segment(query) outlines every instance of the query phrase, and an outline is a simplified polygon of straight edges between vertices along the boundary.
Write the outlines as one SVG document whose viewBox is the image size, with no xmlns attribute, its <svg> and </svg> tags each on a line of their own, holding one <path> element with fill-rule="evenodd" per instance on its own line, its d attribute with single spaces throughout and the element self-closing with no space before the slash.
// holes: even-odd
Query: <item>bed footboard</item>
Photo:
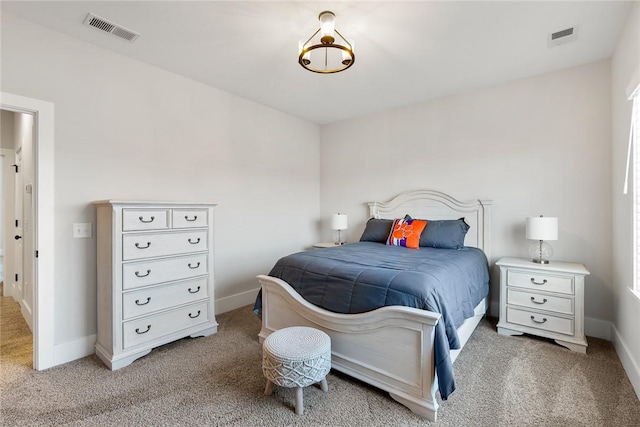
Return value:
<svg viewBox="0 0 640 427">
<path fill-rule="evenodd" d="M 406 307 L 395 306 L 385 307 L 370 312 L 358 314 L 344 314 L 334 313 L 315 306 L 306 301 L 283 280 L 260 274 L 258 278 L 262 288 L 262 327 L 259 336 L 261 342 L 272 332 L 290 326 L 310 326 L 324 331 L 331 337 L 332 353 L 332 368 L 386 391 L 396 400 L 418 414 L 435 422 L 438 405 L 435 396 L 437 389 L 434 366 L 434 343 L 435 327 L 441 316 L 437 313 Z"/>
</svg>

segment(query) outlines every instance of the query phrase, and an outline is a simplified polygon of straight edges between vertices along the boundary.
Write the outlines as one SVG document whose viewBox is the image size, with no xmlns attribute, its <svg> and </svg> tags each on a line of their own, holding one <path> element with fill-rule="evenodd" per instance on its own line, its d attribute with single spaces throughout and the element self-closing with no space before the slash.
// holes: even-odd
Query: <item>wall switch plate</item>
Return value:
<svg viewBox="0 0 640 427">
<path fill-rule="evenodd" d="M 91 238 L 92 236 L 92 223 L 74 223 L 73 226 L 73 237 L 76 238 Z"/>
</svg>

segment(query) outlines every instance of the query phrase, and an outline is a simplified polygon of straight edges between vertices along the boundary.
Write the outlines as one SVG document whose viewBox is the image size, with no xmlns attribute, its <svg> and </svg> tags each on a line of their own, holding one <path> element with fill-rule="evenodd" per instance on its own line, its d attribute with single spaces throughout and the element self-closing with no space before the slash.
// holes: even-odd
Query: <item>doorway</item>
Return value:
<svg viewBox="0 0 640 427">
<path fill-rule="evenodd" d="M 27 194 L 31 205 L 26 208 L 32 213 L 23 218 L 23 236 L 25 227 L 29 227 L 33 236 L 32 243 L 25 250 L 32 266 L 28 267 L 33 273 L 30 279 L 31 295 L 24 295 L 24 303 L 30 305 L 28 309 L 31 313 L 33 337 L 33 367 L 37 370 L 46 369 L 63 362 L 56 360 L 54 337 L 55 326 L 54 307 L 55 300 L 54 283 L 54 243 L 53 239 L 54 225 L 53 145 L 54 139 L 54 105 L 49 102 L 2 92 L 0 96 L 0 109 L 20 113 L 30 114 L 33 118 L 33 128 L 31 172 L 32 181 L 24 186 L 22 194 Z M 6 227 L 3 231 L 5 235 L 10 232 Z"/>
<path fill-rule="evenodd" d="M 0 118 L 1 123 L 0 150 L 2 169 L 4 173 L 0 176 L 2 180 L 1 215 L 3 257 L 2 298 L 0 302 L 0 323 L 2 327 L 1 338 L 4 358 L 7 364 L 29 367 L 33 367 L 32 300 L 32 283 L 24 280 L 24 272 L 29 268 L 23 264 L 30 254 L 25 252 L 28 246 L 22 243 L 34 238 L 30 228 L 28 233 L 24 232 L 24 216 L 29 216 L 23 202 L 23 191 L 25 182 L 33 182 L 30 177 L 24 178 L 25 171 L 32 171 L 33 135 L 34 115 L 2 110 Z M 28 154 L 23 163 L 23 152 Z"/>
</svg>

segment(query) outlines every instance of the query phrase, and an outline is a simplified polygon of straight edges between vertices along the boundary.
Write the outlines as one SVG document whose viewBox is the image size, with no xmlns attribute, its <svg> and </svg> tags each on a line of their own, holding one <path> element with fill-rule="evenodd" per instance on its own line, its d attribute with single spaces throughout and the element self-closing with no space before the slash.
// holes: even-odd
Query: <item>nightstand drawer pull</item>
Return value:
<svg viewBox="0 0 640 427">
<path fill-rule="evenodd" d="M 188 292 L 192 294 L 198 293 L 201 288 L 199 285 L 195 291 L 192 291 L 192 288 L 188 288 Z"/>
<path fill-rule="evenodd" d="M 152 242 L 147 242 L 147 245 L 145 246 L 140 246 L 140 244 L 139 243 L 135 243 L 135 247 L 139 249 L 146 249 L 150 247 L 151 243 Z"/>
<path fill-rule="evenodd" d="M 193 319 L 194 318 L 198 318 L 201 313 L 201 312 L 199 309 L 196 315 L 192 315 L 192 313 L 188 313 L 188 316 Z"/>
<path fill-rule="evenodd" d="M 147 297 L 147 298 L 146 302 L 142 303 L 137 299 L 135 300 L 135 304 L 139 306 L 141 306 L 145 305 L 149 303 L 151 299 L 151 297 Z"/>
<path fill-rule="evenodd" d="M 146 330 L 144 331 L 140 331 L 140 329 L 138 328 L 135 329 L 135 332 L 140 335 L 149 332 L 149 331 L 151 327 L 151 325 L 148 325 Z"/>
<path fill-rule="evenodd" d="M 151 270 L 149 269 L 147 269 L 146 274 L 140 274 L 140 272 L 139 271 L 135 271 L 135 275 L 140 278 L 149 276 Z"/>
<path fill-rule="evenodd" d="M 543 279 L 543 281 L 541 282 L 537 282 L 536 283 L 535 278 L 531 278 L 530 280 L 532 284 L 539 285 L 543 285 L 547 283 L 547 279 Z"/>
<path fill-rule="evenodd" d="M 153 222 L 155 218 L 154 216 L 150 216 L 150 219 L 148 220 L 146 220 L 142 217 L 144 216 L 139 216 L 139 220 L 143 223 L 149 223 Z"/>
<path fill-rule="evenodd" d="M 189 268 L 192 269 L 196 269 L 200 266 L 200 262 L 197 262 L 195 266 L 191 266 L 193 265 L 190 263 L 188 265 Z"/>
<path fill-rule="evenodd" d="M 536 301 L 534 297 L 531 297 L 530 299 L 533 303 L 543 305 L 541 304 L 545 304 L 547 301 L 547 300 L 545 297 L 542 302 L 538 301 Z"/>
<path fill-rule="evenodd" d="M 535 316 L 532 316 L 530 317 L 533 322 L 540 324 L 545 323 L 547 320 L 547 318 L 543 318 L 543 320 L 541 321 L 535 319 Z"/>
<path fill-rule="evenodd" d="M 190 219 L 186 214 L 185 217 L 184 217 L 186 221 L 193 222 L 197 220 L 198 216 L 196 215 L 192 216 L 194 217 Z"/>
<path fill-rule="evenodd" d="M 201 239 L 198 236 L 197 240 L 193 241 L 192 240 L 191 238 L 188 238 L 188 242 L 191 244 L 197 244 L 199 243 Z"/>
</svg>

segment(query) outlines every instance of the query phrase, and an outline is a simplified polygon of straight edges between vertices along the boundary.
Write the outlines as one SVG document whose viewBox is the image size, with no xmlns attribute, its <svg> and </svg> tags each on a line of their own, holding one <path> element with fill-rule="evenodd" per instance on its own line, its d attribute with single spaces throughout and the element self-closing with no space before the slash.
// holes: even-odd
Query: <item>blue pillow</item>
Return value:
<svg viewBox="0 0 640 427">
<path fill-rule="evenodd" d="M 419 245 L 422 247 L 428 247 L 448 249 L 459 249 L 464 247 L 464 239 L 470 227 L 464 220 L 464 217 L 456 220 L 427 220 L 427 225 L 421 235 Z"/>
<path fill-rule="evenodd" d="M 366 224 L 365 229 L 360 239 L 361 242 L 366 241 L 385 243 L 390 234 L 391 228 L 393 224 L 393 220 L 389 219 L 382 219 L 370 218 Z"/>
</svg>

